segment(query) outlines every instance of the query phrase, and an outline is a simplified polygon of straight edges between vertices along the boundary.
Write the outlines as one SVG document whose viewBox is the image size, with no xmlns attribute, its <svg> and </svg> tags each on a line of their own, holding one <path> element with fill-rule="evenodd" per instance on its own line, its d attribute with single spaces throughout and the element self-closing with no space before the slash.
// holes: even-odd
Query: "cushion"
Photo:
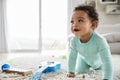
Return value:
<svg viewBox="0 0 120 80">
<path fill-rule="evenodd" d="M 105 24 L 101 25 L 98 25 L 98 28 L 97 26 L 96 31 L 102 34 L 111 33 L 112 31 L 112 33 L 116 32 L 120 32 L 120 24 Z"/>
<path fill-rule="evenodd" d="M 108 43 L 120 42 L 120 32 L 115 32 L 113 33 L 107 33 L 103 35 L 106 39 Z"/>
</svg>

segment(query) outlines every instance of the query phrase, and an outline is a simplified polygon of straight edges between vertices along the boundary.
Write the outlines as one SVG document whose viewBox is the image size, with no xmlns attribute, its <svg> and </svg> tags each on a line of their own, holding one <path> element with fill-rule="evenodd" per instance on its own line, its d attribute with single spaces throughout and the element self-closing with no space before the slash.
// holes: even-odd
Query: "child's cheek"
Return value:
<svg viewBox="0 0 120 80">
<path fill-rule="evenodd" d="M 73 34 L 74 30 L 73 32 L 73 27 L 71 27 L 71 31 Z"/>
</svg>

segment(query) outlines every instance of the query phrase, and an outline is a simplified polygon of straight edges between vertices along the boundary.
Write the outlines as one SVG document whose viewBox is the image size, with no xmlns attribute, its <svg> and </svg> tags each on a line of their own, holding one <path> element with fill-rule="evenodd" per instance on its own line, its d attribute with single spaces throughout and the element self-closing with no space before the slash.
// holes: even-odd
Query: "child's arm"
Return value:
<svg viewBox="0 0 120 80">
<path fill-rule="evenodd" d="M 104 37 L 100 37 L 102 38 L 98 38 L 96 41 L 98 46 L 99 53 L 102 61 L 102 69 L 104 78 L 103 79 L 113 80 L 113 68 L 111 55 L 110 48 L 105 38 Z"/>
<path fill-rule="evenodd" d="M 103 66 L 102 67 L 104 78 L 106 80 L 106 79 L 111 80 L 113 80 L 113 71 L 111 57 L 111 53 L 109 49 L 110 48 L 106 49 L 108 48 L 105 49 L 100 52 L 100 55 L 102 60 Z"/>
<path fill-rule="evenodd" d="M 74 73 L 75 72 L 76 60 L 77 56 L 77 52 L 74 38 L 73 38 L 70 43 L 69 48 L 69 53 L 68 66 L 68 72 L 70 72 Z"/>
</svg>

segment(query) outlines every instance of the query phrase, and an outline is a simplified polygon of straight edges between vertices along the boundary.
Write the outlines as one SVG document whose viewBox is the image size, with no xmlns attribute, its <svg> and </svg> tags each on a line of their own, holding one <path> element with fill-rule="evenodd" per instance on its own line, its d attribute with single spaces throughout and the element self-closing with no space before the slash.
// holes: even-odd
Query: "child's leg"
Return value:
<svg viewBox="0 0 120 80">
<path fill-rule="evenodd" d="M 88 72 L 90 67 L 84 60 L 85 59 L 82 59 L 80 55 L 78 55 L 76 67 L 76 72 L 79 73 L 87 73 Z"/>
</svg>

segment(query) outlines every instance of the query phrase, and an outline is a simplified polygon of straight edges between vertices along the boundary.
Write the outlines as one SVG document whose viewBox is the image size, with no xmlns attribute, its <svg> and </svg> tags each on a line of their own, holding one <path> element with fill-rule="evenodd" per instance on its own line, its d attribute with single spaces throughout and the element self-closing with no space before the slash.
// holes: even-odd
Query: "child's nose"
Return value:
<svg viewBox="0 0 120 80">
<path fill-rule="evenodd" d="M 75 22 L 74 21 L 73 27 L 77 27 L 77 23 Z"/>
</svg>

